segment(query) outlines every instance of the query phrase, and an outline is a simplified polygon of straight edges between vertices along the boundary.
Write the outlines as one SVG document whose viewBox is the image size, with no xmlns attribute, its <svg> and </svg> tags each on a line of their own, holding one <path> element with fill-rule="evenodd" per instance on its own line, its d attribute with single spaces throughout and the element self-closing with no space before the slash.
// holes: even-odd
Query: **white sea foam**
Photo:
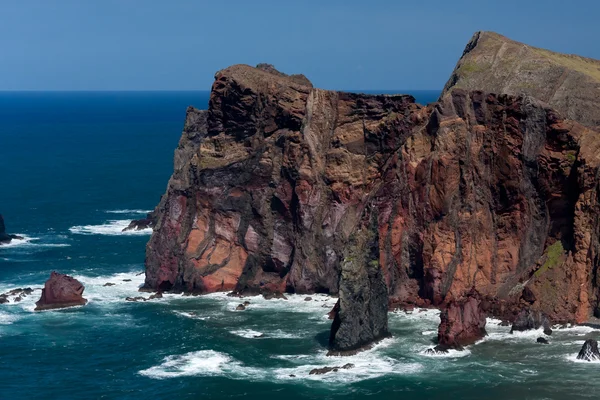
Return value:
<svg viewBox="0 0 600 400">
<path fill-rule="evenodd" d="M 427 350 L 433 348 L 433 346 L 420 346 L 418 350 L 419 354 L 426 357 L 437 358 L 458 358 L 468 356 L 471 354 L 471 350 L 469 348 L 465 348 L 462 350 L 448 349 L 446 354 L 441 352 L 432 354 L 427 352 Z"/>
<path fill-rule="evenodd" d="M 144 215 L 149 213 L 153 210 L 130 209 L 121 209 L 119 210 L 106 210 L 105 213 L 116 214 L 144 214 Z"/>
<path fill-rule="evenodd" d="M 567 361 L 575 363 L 587 365 L 591 365 L 597 368 L 600 364 L 600 360 L 589 361 L 576 359 L 579 352 L 567 355 L 564 357 Z"/>
<path fill-rule="evenodd" d="M 226 376 L 232 378 L 242 379 L 255 378 L 261 375 L 261 370 L 256 368 L 244 367 L 239 361 L 235 360 L 227 354 L 211 350 L 202 350 L 179 355 L 169 356 L 163 359 L 163 361 L 160 365 L 139 371 L 139 374 L 145 376 L 156 379 L 174 378 L 185 376 Z"/>
<path fill-rule="evenodd" d="M 299 339 L 305 336 L 299 333 L 294 333 L 286 332 L 280 329 L 273 331 L 260 332 L 252 329 L 240 329 L 236 330 L 230 331 L 230 333 L 242 337 L 252 339 Z"/>
<path fill-rule="evenodd" d="M 242 329 L 240 330 L 236 330 L 229 332 L 231 333 L 238 336 L 245 338 L 257 338 L 264 337 L 264 333 L 250 329 Z"/>
<path fill-rule="evenodd" d="M 422 335 L 427 336 L 435 335 L 439 332 L 435 330 L 428 330 L 426 331 L 421 332 Z"/>
<path fill-rule="evenodd" d="M 422 365 L 417 363 L 405 363 L 390 357 L 381 355 L 372 350 L 348 357 L 327 357 L 325 351 L 311 356 L 284 356 L 276 357 L 295 363 L 304 363 L 290 368 L 256 368 L 247 366 L 227 354 L 211 350 L 203 350 L 180 355 L 175 355 L 164 358 L 161 364 L 139 371 L 141 375 L 156 379 L 174 378 L 184 376 L 223 376 L 232 379 L 240 379 L 257 381 L 284 380 L 298 380 L 321 381 L 328 383 L 350 383 L 378 377 L 389 374 L 400 375 L 412 374 L 422 370 Z M 354 364 L 353 368 L 345 369 L 318 375 L 309 375 L 312 369 L 330 366 L 342 366 L 348 363 Z"/>
<path fill-rule="evenodd" d="M 9 325 L 13 323 L 19 319 L 20 318 L 19 316 L 14 314 L 1 311 L 0 312 L 0 325 Z"/>
<path fill-rule="evenodd" d="M 206 320 L 211 318 L 211 316 L 202 316 L 192 312 L 187 312 L 174 310 L 173 313 L 174 313 L 179 316 L 192 319 L 202 320 Z"/>
<path fill-rule="evenodd" d="M 48 247 L 48 248 L 55 247 L 67 247 L 71 244 L 61 243 L 48 243 L 40 242 L 40 238 L 36 237 L 31 237 L 27 235 L 21 234 L 16 235 L 22 237 L 22 239 L 12 239 L 10 243 L 0 244 L 0 249 L 13 248 L 22 248 L 41 247 L 39 248 Z"/>
<path fill-rule="evenodd" d="M 152 228 L 148 228 L 140 230 L 132 230 L 124 231 L 122 230 L 130 225 L 131 220 L 109 220 L 103 224 L 95 225 L 74 226 L 68 229 L 72 234 L 92 235 L 96 234 L 101 235 L 118 236 L 125 235 L 147 235 L 152 233 Z"/>
</svg>

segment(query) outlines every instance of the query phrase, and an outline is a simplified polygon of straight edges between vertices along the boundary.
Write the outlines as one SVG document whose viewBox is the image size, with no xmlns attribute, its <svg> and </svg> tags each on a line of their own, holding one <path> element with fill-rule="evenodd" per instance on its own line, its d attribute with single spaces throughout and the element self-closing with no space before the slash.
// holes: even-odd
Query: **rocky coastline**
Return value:
<svg viewBox="0 0 600 400">
<path fill-rule="evenodd" d="M 166 191 L 154 213 L 154 232 L 147 246 L 145 290 L 202 293 L 225 291 L 240 295 L 279 293 L 326 293 L 340 297 L 333 319 L 330 343 L 331 351 L 355 351 L 387 336 L 387 308 L 426 306 L 443 309 L 439 338 L 441 347 L 460 347 L 485 335 L 485 316 L 495 316 L 515 325 L 514 330 L 560 323 L 585 323 L 598 306 L 597 256 L 600 243 L 598 233 L 598 183 L 600 135 L 595 129 L 597 100 L 581 116 L 553 97 L 543 96 L 535 88 L 549 82 L 545 71 L 529 92 L 516 90 L 519 86 L 500 87 L 468 65 L 487 62 L 486 54 L 497 55 L 501 68 L 510 68 L 503 51 L 515 43 L 497 34 L 478 32 L 467 46 L 438 103 L 419 106 L 411 96 L 356 94 L 315 89 L 304 76 L 288 76 L 267 65 L 230 67 L 216 73 L 208 110 L 188 109 L 183 133 L 174 158 L 174 171 Z M 570 77 L 583 72 L 571 63 L 565 66 L 547 53 L 535 51 L 521 62 L 537 62 L 540 56 Z M 565 91 L 575 91 L 581 81 L 571 80 Z"/>
</svg>

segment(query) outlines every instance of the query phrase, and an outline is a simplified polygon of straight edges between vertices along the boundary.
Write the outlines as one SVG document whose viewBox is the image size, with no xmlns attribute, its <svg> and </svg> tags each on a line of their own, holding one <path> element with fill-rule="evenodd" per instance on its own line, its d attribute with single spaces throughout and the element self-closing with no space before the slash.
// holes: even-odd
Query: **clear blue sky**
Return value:
<svg viewBox="0 0 600 400">
<path fill-rule="evenodd" d="M 209 90 L 216 71 L 232 64 L 268 62 L 287 73 L 305 73 L 317 87 L 332 89 L 440 89 L 451 72 L 465 45 L 476 30 L 491 30 L 532 45 L 600 59 L 600 0 L 502 0 L 430 0 L 426 1 L 340 0 L 232 0 L 226 1 L 178 0 L 0 0 L 0 90 Z"/>
</svg>

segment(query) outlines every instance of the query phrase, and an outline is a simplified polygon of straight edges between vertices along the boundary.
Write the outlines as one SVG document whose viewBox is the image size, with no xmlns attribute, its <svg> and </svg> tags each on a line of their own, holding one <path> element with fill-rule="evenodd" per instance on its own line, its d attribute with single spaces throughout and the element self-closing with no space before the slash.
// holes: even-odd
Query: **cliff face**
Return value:
<svg viewBox="0 0 600 400">
<path fill-rule="evenodd" d="M 244 293 L 288 292 L 303 293 L 322 292 L 340 295 L 330 340 L 333 351 L 351 351 L 387 335 L 387 304 L 447 305 L 464 298 L 475 289 L 483 310 L 512 320 L 523 307 L 546 315 L 553 321 L 585 321 L 598 302 L 597 274 L 599 243 L 598 171 L 600 134 L 564 117 L 533 97 L 502 95 L 453 89 L 436 104 L 427 108 L 417 105 L 411 96 L 377 96 L 327 91 L 313 88 L 303 76 L 287 76 L 269 68 L 238 65 L 217 72 L 207 112 L 189 108 L 182 138 L 175 154 L 174 173 L 155 213 L 157 223 L 147 248 L 145 289 L 206 293 L 220 290 Z"/>
<path fill-rule="evenodd" d="M 518 95 L 524 93 L 547 103 L 567 117 L 590 127 L 600 127 L 600 61 L 583 57 L 558 53 L 517 42 L 492 32 L 477 32 L 470 41 L 444 89 L 442 97 L 455 87 L 470 90 L 482 90 L 494 93 L 502 93 Z"/>
<path fill-rule="evenodd" d="M 268 291 L 308 293 L 315 292 L 338 293 L 341 264 L 345 247 L 360 221 L 367 204 L 373 203 L 385 180 L 385 172 L 400 146 L 425 112 L 410 96 L 370 96 L 326 91 L 299 84 L 296 79 L 241 65 L 218 72 L 207 112 L 190 109 L 183 136 L 175 157 L 175 172 L 158 209 L 158 220 L 147 250 L 146 287 L 206 293 L 221 290 L 249 293 Z"/>
</svg>

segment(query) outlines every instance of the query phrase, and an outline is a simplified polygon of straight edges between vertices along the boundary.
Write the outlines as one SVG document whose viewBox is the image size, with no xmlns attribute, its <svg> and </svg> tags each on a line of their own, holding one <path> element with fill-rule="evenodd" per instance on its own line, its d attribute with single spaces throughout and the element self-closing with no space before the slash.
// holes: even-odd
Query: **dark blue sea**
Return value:
<svg viewBox="0 0 600 400">
<path fill-rule="evenodd" d="M 534 343 L 541 331 L 512 335 L 495 320 L 488 320 L 488 337 L 465 350 L 434 358 L 423 354 L 436 336 L 439 312 L 432 310 L 390 313 L 391 337 L 370 350 L 348 358 L 326 357 L 324 343 L 331 322 L 325 316 L 336 301 L 326 296 L 289 296 L 288 300 L 251 299 L 247 311 L 235 312 L 238 301 L 221 294 L 196 297 L 173 295 L 147 302 L 126 302 L 125 297 L 139 295 L 137 290 L 143 281 L 144 251 L 150 232 L 122 233 L 122 229 L 132 219 L 140 217 L 157 204 L 172 171 L 173 153 L 181 134 L 187 105 L 207 108 L 208 92 L 0 93 L 0 212 L 4 215 L 8 232 L 24 235 L 25 239 L 0 247 L 0 293 L 19 287 L 40 288 L 53 270 L 73 275 L 85 285 L 86 306 L 63 310 L 33 312 L 39 293 L 0 306 L 0 399 L 287 399 L 556 399 L 597 398 L 600 393 L 600 363 L 577 363 L 574 358 L 586 337 L 598 337 L 598 331 L 583 326 L 555 330 L 548 347 Z M 354 363 L 354 368 L 324 375 L 309 375 L 311 368 Z M 411 91 L 421 104 L 436 100 L 437 91 Z"/>
</svg>

